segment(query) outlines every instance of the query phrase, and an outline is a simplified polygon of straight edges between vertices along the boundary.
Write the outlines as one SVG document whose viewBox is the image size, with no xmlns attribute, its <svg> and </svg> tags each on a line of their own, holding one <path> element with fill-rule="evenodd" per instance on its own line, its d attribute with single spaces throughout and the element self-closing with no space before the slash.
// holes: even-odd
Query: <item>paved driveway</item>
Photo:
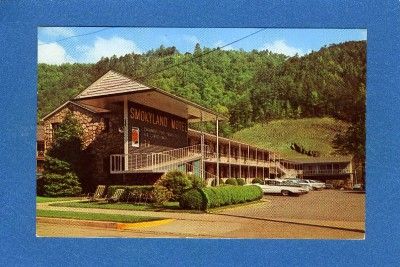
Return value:
<svg viewBox="0 0 400 267">
<path fill-rule="evenodd" d="M 90 209 L 91 212 L 122 214 L 132 214 L 162 217 L 176 219 L 172 223 L 165 225 L 131 230 L 127 231 L 104 229 L 98 229 L 91 227 L 76 227 L 69 225 L 60 225 L 37 223 L 37 235 L 42 236 L 83 236 L 148 237 L 187 237 L 210 238 L 310 238 L 339 239 L 344 238 L 359 239 L 364 237 L 364 215 L 365 195 L 331 190 L 324 190 L 297 197 L 265 196 L 262 202 L 238 207 L 214 210 L 212 214 L 196 214 L 173 212 L 155 212 L 111 210 Z M 88 211 L 88 209 L 83 209 L 56 207 L 52 207 L 45 205 L 37 205 L 41 208 Z"/>
<path fill-rule="evenodd" d="M 221 214 L 223 214 L 262 218 L 278 219 L 318 220 L 352 222 L 365 222 L 365 194 L 350 191 L 328 190 L 321 191 L 312 191 L 307 194 L 297 197 L 288 197 L 268 195 L 264 195 L 264 200 L 269 201 L 264 205 L 254 205 L 252 208 L 246 209 L 241 208 L 237 209 L 228 209 Z"/>
</svg>

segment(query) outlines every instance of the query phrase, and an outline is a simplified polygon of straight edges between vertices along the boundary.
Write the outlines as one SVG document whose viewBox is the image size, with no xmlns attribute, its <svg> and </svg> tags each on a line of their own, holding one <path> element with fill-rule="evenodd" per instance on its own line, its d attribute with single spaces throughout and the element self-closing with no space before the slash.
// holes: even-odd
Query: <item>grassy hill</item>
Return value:
<svg viewBox="0 0 400 267">
<path fill-rule="evenodd" d="M 345 131 L 349 125 L 342 121 L 331 118 L 306 118 L 304 119 L 293 119 L 275 120 L 267 123 L 257 124 L 249 128 L 247 128 L 237 132 L 233 135 L 233 139 L 245 142 L 263 148 L 272 150 L 277 152 L 288 158 L 300 158 L 309 157 L 290 149 L 290 144 L 294 142 L 308 150 L 320 151 L 321 157 L 332 156 L 336 154 L 332 144 L 332 142 L 336 134 Z"/>
</svg>

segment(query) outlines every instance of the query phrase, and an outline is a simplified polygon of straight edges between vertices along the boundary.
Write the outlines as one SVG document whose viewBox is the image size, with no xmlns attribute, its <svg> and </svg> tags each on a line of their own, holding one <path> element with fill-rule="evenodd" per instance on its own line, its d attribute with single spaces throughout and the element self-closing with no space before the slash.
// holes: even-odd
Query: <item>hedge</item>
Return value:
<svg viewBox="0 0 400 267">
<path fill-rule="evenodd" d="M 206 208 L 205 196 L 202 190 L 198 188 L 194 188 L 187 191 L 182 195 L 180 200 L 179 202 L 180 208 L 184 209 L 199 210 L 205 210 Z"/>
<path fill-rule="evenodd" d="M 148 194 L 152 195 L 153 193 L 154 187 L 152 186 L 137 186 L 119 185 L 110 185 L 112 186 L 108 186 L 107 193 L 107 198 L 110 198 L 114 193 L 117 189 L 125 189 L 125 190 L 120 200 L 123 201 L 127 201 L 128 194 L 131 193 L 139 194 L 140 193 L 144 194 Z"/>
<path fill-rule="evenodd" d="M 212 187 L 205 188 L 199 189 L 194 189 L 186 191 L 182 196 L 180 202 L 180 207 L 184 209 L 192 209 L 205 210 L 211 208 L 228 205 L 241 203 L 258 200 L 262 198 L 263 193 L 260 187 L 251 185 L 252 186 L 234 186 Z"/>
</svg>

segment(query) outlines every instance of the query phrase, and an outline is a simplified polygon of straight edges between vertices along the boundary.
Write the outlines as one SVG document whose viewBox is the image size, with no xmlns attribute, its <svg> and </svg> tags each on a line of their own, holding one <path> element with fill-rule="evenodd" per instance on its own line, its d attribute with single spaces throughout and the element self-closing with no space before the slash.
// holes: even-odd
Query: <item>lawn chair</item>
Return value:
<svg viewBox="0 0 400 267">
<path fill-rule="evenodd" d="M 104 185 L 98 185 L 96 189 L 96 190 L 92 196 L 88 195 L 89 201 L 95 201 L 104 200 L 103 196 L 105 191 L 106 186 Z"/>
<path fill-rule="evenodd" d="M 110 203 L 118 202 L 121 198 L 125 190 L 126 189 L 116 189 L 116 190 L 113 195 L 109 198 L 106 200 Z"/>
</svg>

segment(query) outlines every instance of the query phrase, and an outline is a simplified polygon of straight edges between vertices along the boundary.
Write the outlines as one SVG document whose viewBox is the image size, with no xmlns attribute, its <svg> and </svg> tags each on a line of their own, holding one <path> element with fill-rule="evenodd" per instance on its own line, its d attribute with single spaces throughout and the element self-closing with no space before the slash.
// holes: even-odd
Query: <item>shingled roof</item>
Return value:
<svg viewBox="0 0 400 267">
<path fill-rule="evenodd" d="M 151 88 L 137 82 L 127 77 L 115 72 L 110 70 L 77 96 L 76 95 L 75 99 L 82 99 L 110 95 L 125 93 L 151 89 Z"/>
</svg>

